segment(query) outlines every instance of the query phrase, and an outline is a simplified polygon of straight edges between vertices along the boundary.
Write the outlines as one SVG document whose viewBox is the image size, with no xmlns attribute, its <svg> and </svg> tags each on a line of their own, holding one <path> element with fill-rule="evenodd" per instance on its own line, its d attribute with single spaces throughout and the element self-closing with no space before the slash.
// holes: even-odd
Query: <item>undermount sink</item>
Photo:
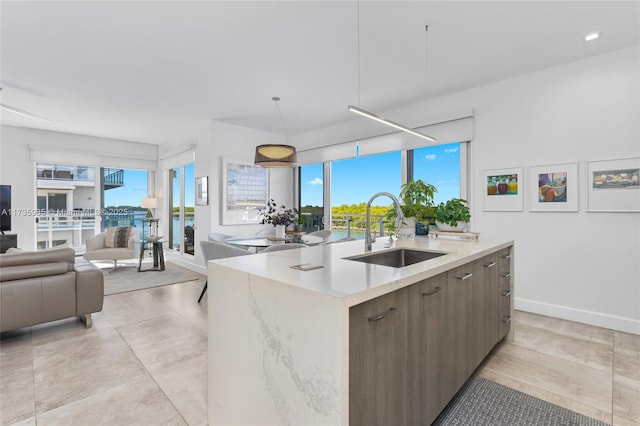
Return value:
<svg viewBox="0 0 640 426">
<path fill-rule="evenodd" d="M 443 252 L 427 251 L 400 248 L 390 250 L 349 257 L 343 259 L 398 268 L 407 266 L 439 257 L 448 254 Z"/>
</svg>

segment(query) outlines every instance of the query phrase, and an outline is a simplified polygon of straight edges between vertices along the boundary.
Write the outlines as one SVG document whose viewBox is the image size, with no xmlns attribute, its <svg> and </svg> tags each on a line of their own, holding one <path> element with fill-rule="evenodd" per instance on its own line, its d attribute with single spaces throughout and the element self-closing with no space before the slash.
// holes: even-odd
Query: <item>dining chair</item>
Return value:
<svg viewBox="0 0 640 426">
<path fill-rule="evenodd" d="M 275 236 L 275 227 L 273 226 L 272 226 L 263 229 L 255 233 L 256 236 L 265 236 L 263 237 L 271 236 Z"/>
<path fill-rule="evenodd" d="M 306 235 L 321 237 L 324 241 L 328 241 L 332 235 L 332 231 L 330 230 L 320 230 L 312 232 L 311 232 Z"/>
<path fill-rule="evenodd" d="M 337 240 L 322 242 L 321 245 L 327 245 L 331 244 L 345 242 L 350 241 L 354 241 L 357 239 L 354 237 L 345 237 Z"/>
<path fill-rule="evenodd" d="M 233 237 L 231 235 L 220 233 L 209 233 L 208 236 L 208 241 L 224 242 L 228 239 Z"/>
<path fill-rule="evenodd" d="M 205 261 L 205 267 L 208 261 L 218 259 L 233 257 L 247 255 L 251 255 L 252 253 L 244 249 L 236 247 L 223 243 L 212 241 L 202 240 L 204 241 L 200 241 L 200 245 L 203 257 Z M 208 280 L 206 280 L 203 289 L 197 302 L 200 303 L 208 287 Z"/>
<path fill-rule="evenodd" d="M 263 252 L 270 252 L 286 250 L 293 249 L 301 248 L 305 248 L 308 246 L 307 245 L 300 243 L 284 243 L 282 244 L 278 244 L 269 246 L 264 249 Z"/>
</svg>

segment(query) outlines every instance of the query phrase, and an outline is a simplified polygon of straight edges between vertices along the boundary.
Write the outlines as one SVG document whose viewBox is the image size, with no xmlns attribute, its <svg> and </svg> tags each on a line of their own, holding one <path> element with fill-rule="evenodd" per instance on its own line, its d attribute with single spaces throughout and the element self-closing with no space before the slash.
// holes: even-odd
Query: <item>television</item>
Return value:
<svg viewBox="0 0 640 426">
<path fill-rule="evenodd" d="M 0 185 L 0 231 L 3 235 L 5 231 L 11 231 L 11 185 Z"/>
</svg>

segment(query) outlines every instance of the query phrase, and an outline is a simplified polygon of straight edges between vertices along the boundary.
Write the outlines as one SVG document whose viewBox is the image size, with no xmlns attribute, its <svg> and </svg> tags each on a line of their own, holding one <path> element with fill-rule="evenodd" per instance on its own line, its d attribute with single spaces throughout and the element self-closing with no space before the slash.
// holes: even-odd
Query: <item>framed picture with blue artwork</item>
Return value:
<svg viewBox="0 0 640 426">
<path fill-rule="evenodd" d="M 578 212 L 578 166 L 577 162 L 557 164 L 536 166 L 529 167 L 529 211 L 540 212 Z"/>
</svg>

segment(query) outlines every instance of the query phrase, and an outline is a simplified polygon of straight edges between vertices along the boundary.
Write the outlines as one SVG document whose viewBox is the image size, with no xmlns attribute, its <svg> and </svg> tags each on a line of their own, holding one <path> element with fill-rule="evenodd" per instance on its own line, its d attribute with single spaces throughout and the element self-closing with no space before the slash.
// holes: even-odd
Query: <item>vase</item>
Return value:
<svg viewBox="0 0 640 426">
<path fill-rule="evenodd" d="M 398 228 L 398 238 L 403 239 L 409 239 L 414 238 L 416 229 L 416 223 L 414 218 L 408 218 L 404 217 L 402 225 Z"/>
<path fill-rule="evenodd" d="M 285 237 L 286 226 L 284 225 L 275 225 L 275 237 L 279 239 L 284 239 Z"/>
<path fill-rule="evenodd" d="M 436 224 L 439 230 L 443 231 L 458 232 L 464 232 L 467 227 L 467 223 L 462 221 L 458 221 L 456 226 L 454 227 L 448 224 L 437 221 L 436 220 Z"/>
</svg>

